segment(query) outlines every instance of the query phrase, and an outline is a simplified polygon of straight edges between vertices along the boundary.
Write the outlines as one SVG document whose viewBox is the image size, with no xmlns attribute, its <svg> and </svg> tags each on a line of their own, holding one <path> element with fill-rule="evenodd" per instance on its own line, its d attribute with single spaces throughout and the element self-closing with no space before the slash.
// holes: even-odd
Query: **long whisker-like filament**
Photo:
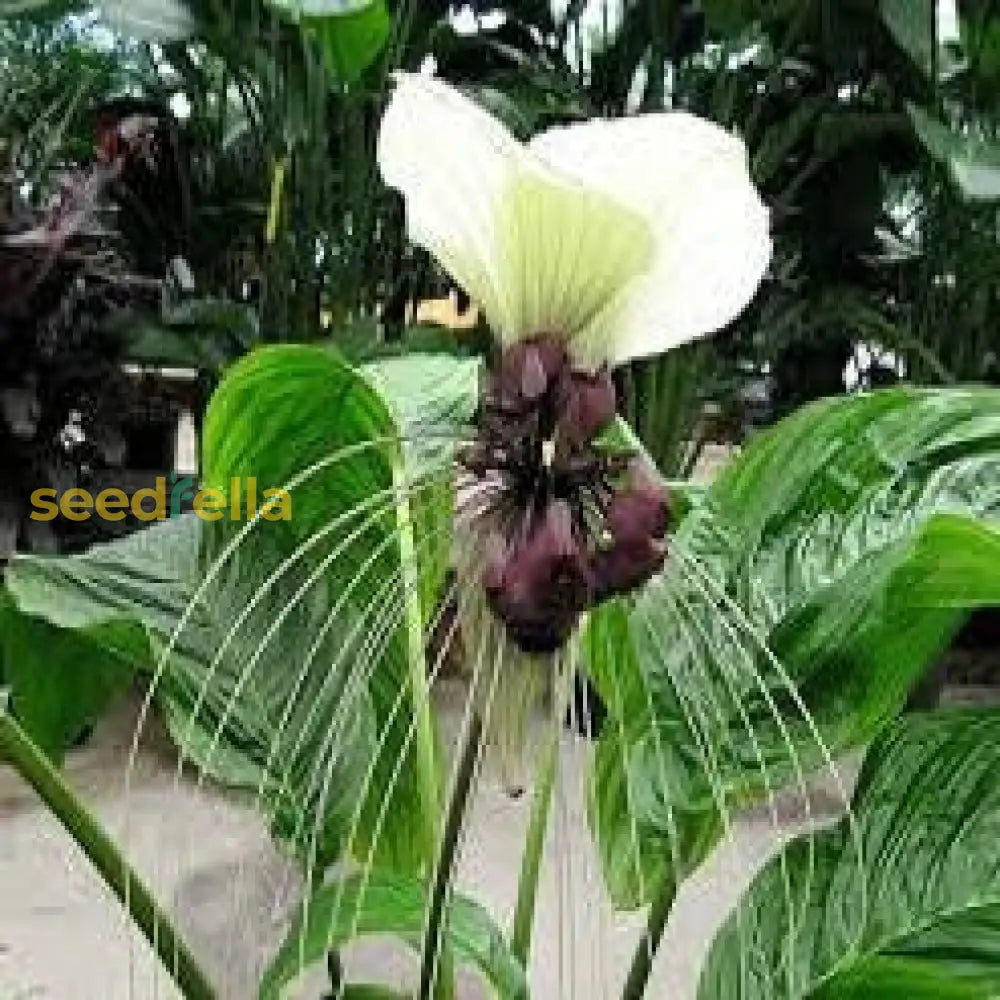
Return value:
<svg viewBox="0 0 1000 1000">
<path fill-rule="evenodd" d="M 687 726 L 695 742 L 726 837 L 732 841 L 733 830 L 720 769 L 710 727 L 706 723 L 702 710 L 694 703 L 694 712 L 702 720 L 697 723 L 684 691 L 684 686 L 676 675 L 669 653 L 664 649 L 644 602 L 640 601 L 635 606 L 663 664 L 667 669 Z M 645 953 L 636 951 L 636 962 L 630 971 L 623 996 L 638 997 L 645 984 L 661 939 L 677 885 L 656 887 L 661 892 L 653 898 L 647 927 L 643 934 L 642 946 Z M 655 750 L 665 795 L 672 867 L 675 873 L 683 872 L 676 821 L 671 803 L 671 785 L 667 776 L 664 751 L 660 737 L 650 677 L 644 665 L 644 658 L 638 655 L 639 676 L 646 698 Z"/>
<path fill-rule="evenodd" d="M 851 805 L 850 796 L 845 787 L 840 772 L 816 722 L 788 672 L 749 619 L 745 611 L 726 592 L 724 587 L 694 559 L 681 548 L 677 553 L 689 568 L 701 578 L 708 589 L 729 609 L 739 625 L 758 648 L 776 674 L 806 725 L 812 738 L 820 752 L 837 789 L 853 839 L 859 870 L 864 871 L 864 857 L 862 835 Z M 864 880 L 861 880 L 861 914 L 866 913 L 867 903 L 865 896 Z M 727 629 L 733 629 L 723 616 L 722 620 Z"/>
<path fill-rule="evenodd" d="M 747 656 L 747 652 L 737 646 L 733 651 L 725 647 L 718 650 L 718 656 L 707 656 L 707 664 L 717 663 L 727 691 L 751 743 L 763 784 L 773 825 L 778 830 L 780 821 L 775 790 L 771 781 L 764 754 L 750 718 L 743 706 L 738 687 L 732 682 L 732 675 L 727 668 L 730 652 L 734 652 L 737 659 Z M 712 646 L 712 639 L 678 586 L 671 595 L 681 621 L 688 620 L 707 648 Z M 798 920 L 787 861 L 782 854 L 779 860 L 786 909 L 790 928 L 795 928 Z M 739 754 L 729 728 L 727 715 L 719 705 L 712 690 L 712 682 L 707 678 L 701 678 L 701 686 L 715 706 L 720 730 L 733 748 L 735 763 L 739 761 Z M 794 745 L 786 734 L 786 743 L 792 758 L 806 810 L 809 811 L 809 797 L 804 774 Z M 814 847 L 810 839 L 810 880 L 814 861 Z M 787 733 L 775 706 L 774 713 L 781 731 Z M 793 942 L 788 940 L 789 962 L 792 958 Z M 699 678 L 693 678 L 693 684 L 699 684 Z M 738 928 L 741 934 L 743 929 L 741 921 Z M 741 951 L 741 962 L 745 958 Z"/>
<path fill-rule="evenodd" d="M 361 868 L 361 886 L 348 937 L 352 937 L 355 930 L 366 885 L 373 869 L 376 850 L 396 786 L 402 773 L 404 763 L 417 730 L 417 722 L 414 717 L 410 722 L 393 769 L 384 791 L 382 802 L 374 823 L 367 854 Z M 402 689 L 393 705 L 361 787 L 345 842 L 350 846 L 354 844 L 361 818 L 362 808 L 393 724 L 409 693 L 409 682 Z M 458 617 L 449 625 L 449 634 L 438 653 L 430 675 L 431 686 L 435 682 L 445 661 L 449 646 L 457 630 Z M 339 887 L 330 919 L 328 935 L 339 918 L 343 890 Z M 479 672 L 487 646 L 488 633 L 484 632 L 479 646 L 474 674 Z M 299 948 L 305 948 L 302 941 Z M 451 593 L 457 588 L 453 585 Z M 304 898 L 308 900 L 308 892 Z M 354 853 L 349 849 L 348 854 Z"/>
<path fill-rule="evenodd" d="M 178 780 L 184 761 L 184 747 L 190 739 L 200 710 L 220 662 L 242 626 L 284 574 L 312 548 L 338 527 L 339 517 L 325 525 L 306 539 L 274 570 L 256 591 L 230 627 L 214 654 L 199 691 L 193 708 L 188 719 L 188 727 L 179 752 L 175 780 Z M 242 673 L 232 700 L 238 697 L 264 650 L 283 623 L 313 586 L 321 579 L 332 564 L 365 532 L 381 519 L 398 501 L 399 490 L 393 490 L 393 501 L 380 505 L 330 551 L 313 570 L 289 602 L 285 604 L 271 625 Z M 225 710 L 217 726 L 208 752 L 211 753 L 228 720 Z M 356 574 L 349 589 L 341 593 L 337 605 L 339 612 L 363 574 Z M 409 489 L 407 495 L 413 495 L 428 487 L 431 483 L 423 482 Z"/>
</svg>

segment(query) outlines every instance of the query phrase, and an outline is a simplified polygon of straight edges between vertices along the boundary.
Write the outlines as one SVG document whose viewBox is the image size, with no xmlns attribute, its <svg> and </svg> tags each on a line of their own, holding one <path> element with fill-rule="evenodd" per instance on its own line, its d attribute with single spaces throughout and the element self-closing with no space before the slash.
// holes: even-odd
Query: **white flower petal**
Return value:
<svg viewBox="0 0 1000 1000">
<path fill-rule="evenodd" d="M 603 348 L 612 363 L 663 351 L 718 330 L 734 319 L 752 300 L 770 261 L 769 215 L 750 179 L 744 143 L 715 125 L 680 111 L 614 120 L 599 120 L 552 130 L 537 137 L 530 145 L 549 165 L 643 213 L 655 237 L 655 258 L 647 274 L 634 282 L 610 333 L 614 341 Z"/>
<path fill-rule="evenodd" d="M 497 321 L 502 311 L 495 229 L 501 194 L 509 178 L 517 173 L 519 160 L 526 155 L 524 148 L 491 116 L 440 81 L 422 75 L 400 74 L 391 100 L 382 120 L 377 157 L 384 181 L 404 194 L 410 239 L 432 252 L 472 299 L 479 303 L 492 323 Z"/>
<path fill-rule="evenodd" d="M 402 74 L 383 120 L 379 143 L 379 162 L 385 181 L 405 194 L 410 239 L 430 250 L 479 305 L 505 344 L 546 331 L 567 337 L 581 362 L 596 365 L 606 360 L 606 331 L 608 318 L 620 315 L 624 290 L 652 264 L 653 238 L 644 216 L 605 193 L 551 170 L 486 112 L 446 84 L 427 77 Z"/>
</svg>

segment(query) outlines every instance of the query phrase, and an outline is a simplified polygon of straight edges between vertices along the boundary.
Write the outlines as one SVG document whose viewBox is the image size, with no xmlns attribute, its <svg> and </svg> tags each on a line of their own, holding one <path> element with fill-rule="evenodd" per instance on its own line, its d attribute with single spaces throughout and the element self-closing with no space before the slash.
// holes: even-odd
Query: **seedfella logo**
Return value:
<svg viewBox="0 0 1000 1000">
<path fill-rule="evenodd" d="M 207 521 L 217 521 L 227 517 L 233 522 L 250 521 L 258 516 L 269 521 L 292 520 L 292 498 L 286 490 L 270 488 L 259 491 L 256 479 L 231 479 L 228 492 L 215 488 L 199 489 L 195 478 L 175 475 L 168 478 L 156 477 L 153 487 L 138 490 L 130 496 L 122 489 L 108 488 L 95 495 L 82 488 L 71 488 L 60 494 L 53 488 L 37 489 L 31 495 L 31 520 L 51 521 L 59 517 L 80 522 L 96 516 L 100 520 L 115 522 L 124 520 L 129 514 L 141 521 L 160 521 L 180 516 L 189 501 L 198 517 Z"/>
</svg>

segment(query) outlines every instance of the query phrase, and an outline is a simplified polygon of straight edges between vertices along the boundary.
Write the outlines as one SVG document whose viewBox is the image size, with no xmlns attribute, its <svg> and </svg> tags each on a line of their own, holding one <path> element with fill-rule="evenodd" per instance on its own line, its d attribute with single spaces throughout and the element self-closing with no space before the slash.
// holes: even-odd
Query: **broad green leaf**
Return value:
<svg viewBox="0 0 1000 1000">
<path fill-rule="evenodd" d="M 345 83 L 355 82 L 380 53 L 388 38 L 391 22 L 384 0 L 267 0 L 268 4 L 302 25 L 303 31 L 317 40 L 323 53 L 328 69 L 335 80 Z"/>
<path fill-rule="evenodd" d="M 12 597 L 0 592 L 0 672 L 9 688 L 11 706 L 20 723 L 40 748 L 58 762 L 115 699 L 126 690 L 136 670 L 146 662 L 145 635 L 127 624 L 108 625 L 80 631 L 58 628 L 43 619 L 30 616 L 18 610 Z"/>
<path fill-rule="evenodd" d="M 402 435 L 405 466 L 409 476 L 417 477 L 451 462 L 457 440 L 471 435 L 473 420 L 478 407 L 481 364 L 477 358 L 459 358 L 444 354 L 412 354 L 367 363 L 360 368 L 385 400 Z M 409 502 L 418 538 L 425 542 L 418 554 L 421 604 L 426 626 L 433 621 L 451 561 L 453 490 L 451 480 L 447 479 L 420 492 Z"/>
<path fill-rule="evenodd" d="M 380 864 L 411 872 L 418 861 L 419 841 L 412 833 L 418 795 L 411 724 L 412 717 L 404 600 L 418 599 L 423 622 L 429 621 L 440 588 L 450 544 L 451 443 L 459 416 L 468 421 L 471 398 L 467 386 L 476 369 L 468 363 L 425 359 L 377 363 L 360 375 L 328 348 L 287 346 L 258 351 L 233 368 L 211 402 L 205 424 L 205 479 L 221 487 L 234 478 L 256 477 L 261 484 L 288 484 L 311 468 L 316 472 L 292 490 L 294 511 L 290 521 L 262 526 L 261 532 L 284 558 L 300 550 L 302 561 L 324 575 L 332 601 L 348 598 L 360 619 L 364 646 L 352 663 L 352 671 L 365 682 L 381 744 L 362 812 L 358 846 L 376 850 Z M 417 527 L 418 594 L 407 594 L 400 558 L 400 536 L 397 521 L 399 503 L 406 502 Z M 431 426 L 447 436 L 449 447 L 439 453 L 432 470 L 426 450 L 400 447 L 399 437 L 429 435 Z M 387 796 L 389 805 L 377 845 L 368 843 Z M 443 376 L 446 368 L 455 378 L 441 381 L 433 394 L 427 391 L 429 369 Z M 377 381 L 392 398 L 384 402 L 372 387 Z M 394 477 L 404 476 L 398 486 L 413 497 L 395 493 Z M 445 397 L 452 390 L 458 403 Z"/>
<path fill-rule="evenodd" d="M 595 761 L 591 816 L 613 894 L 620 905 L 638 905 L 665 870 L 687 870 L 701 860 L 726 810 L 780 786 L 825 762 L 816 734 L 833 755 L 867 742 L 895 717 L 911 690 L 961 625 L 969 608 L 989 603 L 997 592 L 994 576 L 995 532 L 986 526 L 1000 521 L 1000 390 L 923 390 L 901 389 L 816 403 L 756 439 L 708 491 L 676 530 L 667 572 L 628 604 L 628 643 L 607 608 L 590 616 L 587 659 L 610 709 Z M 638 886 L 636 855 L 641 858 L 645 886 Z M 631 862 L 621 860 L 621 846 L 630 847 Z"/>
<path fill-rule="evenodd" d="M 930 154 L 946 166 L 963 196 L 970 201 L 1000 201 L 1000 142 L 984 135 L 958 134 L 917 106 L 910 104 L 907 109 L 918 136 Z"/>
<path fill-rule="evenodd" d="M 328 952 L 355 937 L 376 934 L 394 934 L 411 943 L 419 943 L 424 927 L 427 902 L 423 885 L 414 880 L 375 870 L 366 885 L 358 873 L 325 885 L 316 891 L 309 900 L 305 924 L 300 911 L 277 954 L 264 973 L 260 989 L 260 1000 L 277 1000 L 308 966 L 325 958 Z M 523 969 L 511 953 L 502 933 L 479 904 L 455 892 L 449 903 L 446 926 L 451 946 L 458 960 L 476 967 L 502 1000 L 526 1000 L 528 992 Z"/>
<path fill-rule="evenodd" d="M 699 1000 L 724 1000 L 736 996 L 749 1000 L 791 997 L 843 1000 L 866 998 L 921 1000 L 985 1000 L 1000 992 L 1000 781 L 1000 712 L 954 710 L 905 717 L 871 747 L 853 800 L 857 836 L 846 819 L 829 831 L 793 842 L 757 878 L 716 940 L 701 979 Z M 792 919 L 786 901 L 783 865 L 791 884 Z"/>
<path fill-rule="evenodd" d="M 349 604 L 336 613 L 322 580 L 296 597 L 307 580 L 303 569 L 289 571 L 230 636 L 231 629 L 277 559 L 264 538 L 253 537 L 196 602 L 206 569 L 199 557 L 204 522 L 189 514 L 71 557 L 20 556 L 10 565 L 7 588 L 20 609 L 11 635 L 37 639 L 41 653 L 14 661 L 14 702 L 27 698 L 29 719 L 71 731 L 66 720 L 93 719 L 115 670 L 150 672 L 157 666 L 175 627 L 191 606 L 188 620 L 167 657 L 157 693 L 169 729 L 187 758 L 221 782 L 262 794 L 261 804 L 279 836 L 291 841 L 305 861 L 315 832 L 321 858 L 339 851 L 358 800 L 360 782 L 375 743 L 374 718 L 367 693 L 362 690 L 339 715 L 349 672 L 363 635 Z M 332 746 L 340 747 L 336 759 L 327 762 Z M 317 648 L 310 665 L 307 661 L 315 641 Z"/>
<path fill-rule="evenodd" d="M 347 599 L 360 614 L 363 644 L 350 669 L 359 673 L 376 715 L 376 731 L 385 738 L 368 788 L 361 821 L 359 843 L 377 851 L 380 862 L 408 872 L 419 862 L 418 841 L 409 829 L 418 813 L 414 752 L 407 735 L 412 712 L 408 681 L 408 649 L 404 627 L 404 588 L 397 531 L 393 470 L 397 431 L 389 410 L 368 381 L 327 348 L 290 345 L 258 350 L 232 368 L 211 401 L 204 425 L 205 481 L 224 489 L 229 482 L 254 478 L 262 485 L 281 486 L 316 470 L 291 490 L 294 511 L 290 521 L 262 525 L 260 529 L 275 555 L 268 569 L 273 571 L 303 546 L 302 563 L 322 573 L 334 601 Z M 378 844 L 367 844 L 400 758 L 402 762 Z"/>
</svg>

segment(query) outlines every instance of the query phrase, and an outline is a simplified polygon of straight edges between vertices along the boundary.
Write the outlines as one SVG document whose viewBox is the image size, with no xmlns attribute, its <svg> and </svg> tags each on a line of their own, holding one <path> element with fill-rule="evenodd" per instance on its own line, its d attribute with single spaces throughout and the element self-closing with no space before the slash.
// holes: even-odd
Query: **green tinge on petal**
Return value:
<svg viewBox="0 0 1000 1000">
<path fill-rule="evenodd" d="M 641 216 L 602 193 L 529 171 L 520 171 L 508 180 L 500 200 L 498 226 L 502 337 L 507 344 L 544 332 L 566 335 L 574 359 L 593 368 L 613 357 L 611 338 L 631 281 L 651 269 L 655 242 L 648 223 Z"/>
</svg>

